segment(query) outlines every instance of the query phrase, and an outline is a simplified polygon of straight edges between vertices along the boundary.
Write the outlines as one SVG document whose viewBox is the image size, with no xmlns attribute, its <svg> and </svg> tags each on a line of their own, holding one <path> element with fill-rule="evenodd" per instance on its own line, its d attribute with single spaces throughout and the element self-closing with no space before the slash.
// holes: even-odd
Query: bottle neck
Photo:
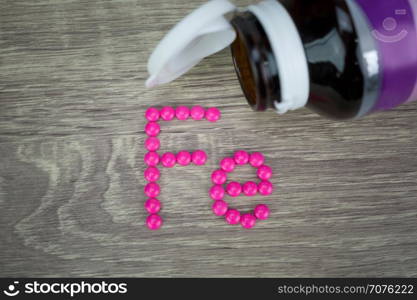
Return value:
<svg viewBox="0 0 417 300">
<path fill-rule="evenodd" d="M 264 110 L 270 107 L 275 108 L 278 113 L 284 113 L 288 111 L 297 109 L 306 105 L 309 95 L 309 75 L 306 56 L 298 31 L 292 19 L 282 4 L 275 0 L 266 0 L 249 7 L 247 12 L 238 14 L 232 19 L 232 23 L 237 33 L 237 38 L 232 45 L 235 67 L 242 87 L 250 105 L 256 110 Z"/>
<path fill-rule="evenodd" d="M 237 34 L 237 36 L 231 47 L 234 65 L 240 83 L 249 105 L 256 111 L 263 111 L 269 108 L 274 108 L 274 102 L 281 102 L 281 91 L 277 65 L 272 49 L 266 34 L 261 24 L 254 14 L 250 12 L 243 12 L 236 15 L 231 22 Z"/>
</svg>

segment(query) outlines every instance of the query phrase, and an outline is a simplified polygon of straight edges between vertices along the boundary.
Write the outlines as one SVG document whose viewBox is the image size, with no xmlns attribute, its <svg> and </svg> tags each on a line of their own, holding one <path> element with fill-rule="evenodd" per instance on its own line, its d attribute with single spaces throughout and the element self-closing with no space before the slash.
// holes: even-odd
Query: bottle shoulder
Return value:
<svg viewBox="0 0 417 300">
<path fill-rule="evenodd" d="M 351 119 L 358 116 L 364 101 L 365 89 L 365 77 L 360 61 L 360 42 L 352 13 L 345 1 L 325 0 L 296 0 L 292 1 L 283 1 L 297 27 L 305 49 L 309 69 L 310 83 L 310 96 L 307 106 L 318 113 L 334 119 Z"/>
</svg>

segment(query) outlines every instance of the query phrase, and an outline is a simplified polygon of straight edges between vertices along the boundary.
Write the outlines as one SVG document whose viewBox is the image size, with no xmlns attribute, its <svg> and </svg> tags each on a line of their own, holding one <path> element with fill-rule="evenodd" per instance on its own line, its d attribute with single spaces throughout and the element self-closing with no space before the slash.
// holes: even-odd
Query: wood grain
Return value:
<svg viewBox="0 0 417 300">
<path fill-rule="evenodd" d="M 274 112 L 254 113 L 247 107 L 234 73 L 229 51 L 225 50 L 205 60 L 185 76 L 173 83 L 151 90 L 144 89 L 147 58 L 157 42 L 169 28 L 204 0 L 117 0 L 113 1 L 87 0 L 1 0 L 0 5 L 0 227 L 0 276 L 221 276 L 292 277 L 309 276 L 417 276 L 417 121 L 417 103 L 410 103 L 390 112 L 376 114 L 355 122 L 341 123 L 326 120 L 304 109 L 279 117 Z M 187 121 L 162 124 L 162 151 L 205 149 L 209 155 L 209 163 L 203 167 L 193 166 L 163 170 L 161 184 L 165 226 L 159 232 L 150 232 L 143 225 L 146 216 L 143 207 L 144 110 L 151 105 L 181 105 L 219 106 L 224 118 L 217 124 Z M 257 203 L 267 202 L 272 210 L 272 217 L 251 231 L 229 226 L 211 213 L 207 191 L 210 185 L 209 174 L 223 157 L 238 149 L 263 151 L 276 173 L 274 180 L 276 191 L 272 197 L 239 198 L 229 201 L 236 207 L 249 210 Z M 241 168 L 232 175 L 239 180 L 254 179 L 254 170 Z M 238 1 L 243 6 L 251 1 Z"/>
</svg>

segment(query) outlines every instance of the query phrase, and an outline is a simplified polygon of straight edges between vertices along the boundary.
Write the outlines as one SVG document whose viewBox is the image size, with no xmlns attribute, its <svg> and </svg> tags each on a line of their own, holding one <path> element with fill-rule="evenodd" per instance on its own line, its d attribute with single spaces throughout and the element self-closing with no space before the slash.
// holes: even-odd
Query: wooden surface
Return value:
<svg viewBox="0 0 417 300">
<path fill-rule="evenodd" d="M 356 276 L 417 276 L 417 103 L 407 104 L 391 112 L 381 113 L 350 123 L 328 121 L 304 109 L 280 117 L 273 112 L 254 113 L 246 105 L 234 72 L 229 51 L 225 50 L 205 60 L 188 74 L 175 82 L 153 90 L 144 89 L 147 58 L 156 43 L 172 25 L 204 0 L 121 0 L 115 1 L 65 0 L 1 0 L 0 8 L 0 276 Z M 162 124 L 162 151 L 205 149 L 209 155 L 209 163 L 203 167 L 193 166 L 163 170 L 161 184 L 165 226 L 159 232 L 150 232 L 143 225 L 146 215 L 143 209 L 144 110 L 151 105 L 196 105 L 221 107 L 223 119 L 216 124 L 176 121 Z M 212 214 L 207 191 L 210 185 L 209 175 L 221 159 L 237 149 L 263 151 L 277 175 L 273 180 L 277 190 L 271 197 L 239 198 L 229 201 L 236 208 L 251 210 L 256 203 L 268 202 L 272 210 L 271 218 L 250 231 L 228 225 Z M 255 178 L 253 170 L 242 167 L 231 176 L 241 181 Z M 251 1 L 239 1 L 242 6 Z"/>
</svg>

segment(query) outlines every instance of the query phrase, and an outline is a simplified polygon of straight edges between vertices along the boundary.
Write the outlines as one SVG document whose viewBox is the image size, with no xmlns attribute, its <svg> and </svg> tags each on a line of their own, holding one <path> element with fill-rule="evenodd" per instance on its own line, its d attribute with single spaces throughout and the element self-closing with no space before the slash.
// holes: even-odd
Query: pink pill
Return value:
<svg viewBox="0 0 417 300">
<path fill-rule="evenodd" d="M 246 229 L 250 229 L 254 227 L 256 222 L 256 217 L 251 214 L 245 214 L 241 216 L 241 218 L 240 222 L 242 227 Z"/>
<path fill-rule="evenodd" d="M 145 116 L 148 121 L 158 121 L 160 117 L 160 113 L 159 110 L 153 107 L 151 107 L 147 109 L 145 113 Z"/>
<path fill-rule="evenodd" d="M 176 159 L 179 165 L 180 164 L 182 166 L 186 166 L 190 164 L 191 160 L 191 154 L 187 151 L 181 151 L 177 153 Z"/>
<path fill-rule="evenodd" d="M 175 113 L 177 119 L 180 120 L 186 120 L 188 119 L 190 115 L 190 111 L 188 107 L 182 106 L 180 106 L 176 108 Z"/>
<path fill-rule="evenodd" d="M 248 163 L 249 159 L 249 154 L 245 151 L 239 150 L 241 151 L 236 151 L 234 154 L 234 159 L 236 164 L 239 165 L 243 165 Z"/>
<path fill-rule="evenodd" d="M 266 165 L 263 165 L 259 167 L 257 171 L 257 176 L 262 180 L 267 180 L 271 178 L 273 173 L 272 170 L 272 168 Z"/>
<path fill-rule="evenodd" d="M 270 210 L 268 206 L 264 204 L 260 204 L 255 207 L 254 213 L 256 217 L 257 218 L 261 220 L 267 220 L 270 214 Z"/>
<path fill-rule="evenodd" d="M 165 121 L 170 121 L 174 119 L 175 115 L 175 111 L 173 107 L 169 106 L 166 106 L 162 108 L 160 112 L 160 117 Z"/>
<path fill-rule="evenodd" d="M 145 163 L 149 166 L 155 166 L 159 164 L 160 158 L 157 152 L 152 152 L 152 151 L 145 154 L 144 159 Z"/>
<path fill-rule="evenodd" d="M 212 209 L 215 215 L 220 216 L 221 216 L 225 215 L 228 209 L 228 205 L 225 201 L 221 200 L 216 200 L 212 206 Z"/>
<path fill-rule="evenodd" d="M 173 153 L 169 152 L 167 152 L 162 155 L 161 160 L 162 165 L 167 168 L 171 168 L 175 166 L 176 162 L 176 157 Z"/>
<path fill-rule="evenodd" d="M 144 176 L 147 181 L 152 182 L 158 181 L 160 178 L 160 172 L 156 167 L 150 166 L 144 172 Z"/>
<path fill-rule="evenodd" d="M 262 153 L 258 152 L 255 152 L 251 154 L 249 158 L 249 163 L 254 167 L 259 167 L 264 164 L 264 155 Z"/>
<path fill-rule="evenodd" d="M 205 115 L 205 111 L 203 107 L 197 105 L 192 108 L 190 113 L 192 118 L 192 119 L 197 120 L 201 120 L 203 119 Z"/>
<path fill-rule="evenodd" d="M 148 137 L 145 141 L 145 146 L 148 151 L 155 151 L 159 150 L 160 146 L 160 140 L 158 138 L 154 137 Z"/>
<path fill-rule="evenodd" d="M 231 209 L 227 211 L 225 215 L 226 222 L 231 225 L 235 225 L 239 223 L 241 218 L 240 212 L 234 209 Z"/>
<path fill-rule="evenodd" d="M 227 173 L 224 171 L 219 169 L 214 171 L 211 176 L 211 179 L 214 184 L 220 184 L 218 185 L 224 184 L 227 180 Z"/>
<path fill-rule="evenodd" d="M 243 185 L 242 189 L 244 194 L 247 196 L 253 196 L 257 194 L 258 190 L 258 186 L 255 182 L 249 181 L 244 184 Z"/>
<path fill-rule="evenodd" d="M 147 184 L 144 189 L 144 193 L 149 197 L 157 197 L 160 193 L 160 187 L 157 183 L 153 182 L 151 182 Z"/>
<path fill-rule="evenodd" d="M 200 150 L 197 150 L 192 153 L 192 162 L 196 165 L 204 165 L 206 163 L 207 159 L 207 155 L 204 151 Z"/>
<path fill-rule="evenodd" d="M 215 185 L 211 187 L 209 191 L 210 197 L 214 200 L 222 200 L 225 194 L 225 192 L 224 188 L 220 185 Z"/>
<path fill-rule="evenodd" d="M 226 157 L 227 158 L 222 159 L 220 163 L 220 167 L 226 172 L 232 172 L 235 168 L 235 163 L 234 159 Z"/>
<path fill-rule="evenodd" d="M 148 213 L 153 214 L 155 214 L 159 212 L 161 208 L 161 203 L 158 199 L 154 198 L 150 198 L 146 200 L 144 206 Z"/>
<path fill-rule="evenodd" d="M 214 107 L 207 109 L 205 116 L 208 121 L 211 122 L 216 122 L 221 118 L 221 114 L 220 110 Z"/>
<path fill-rule="evenodd" d="M 240 195 L 242 191 L 242 186 L 237 182 L 231 182 L 227 185 L 226 189 L 228 194 L 232 197 L 236 197 Z"/>
<path fill-rule="evenodd" d="M 148 122 L 145 127 L 145 131 L 148 136 L 153 137 L 157 136 L 160 132 L 160 125 L 158 123 L 154 122 Z"/>
<path fill-rule="evenodd" d="M 258 190 L 261 195 L 268 195 L 272 194 L 273 190 L 273 186 L 271 182 L 267 181 L 261 181 L 258 185 Z"/>
<path fill-rule="evenodd" d="M 163 223 L 163 222 L 162 218 L 158 215 L 156 214 L 152 214 L 147 217 L 146 222 L 147 227 L 151 230 L 156 230 L 160 229 Z"/>
</svg>

